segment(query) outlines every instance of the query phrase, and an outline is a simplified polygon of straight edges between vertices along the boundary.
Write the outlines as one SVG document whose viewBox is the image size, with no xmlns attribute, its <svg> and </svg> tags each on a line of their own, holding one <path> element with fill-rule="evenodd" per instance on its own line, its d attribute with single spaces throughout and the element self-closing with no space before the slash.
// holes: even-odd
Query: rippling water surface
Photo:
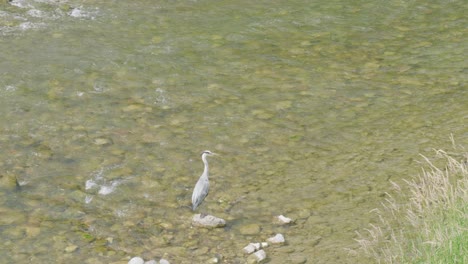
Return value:
<svg viewBox="0 0 468 264">
<path fill-rule="evenodd" d="M 245 263 L 242 248 L 250 242 L 259 242 L 279 232 L 288 240 L 286 245 L 266 249 L 269 263 L 362 263 L 372 262 L 356 253 L 355 231 L 366 227 L 375 220 L 369 211 L 380 204 L 391 180 L 398 182 L 419 172 L 419 153 L 429 155 L 432 149 L 450 146 L 450 134 L 461 144 L 468 144 L 467 44 L 465 1 L 212 1 L 79 1 L 13 0 L 0 2 L 0 259 L 5 263 L 126 263 L 129 257 L 139 255 L 146 259 L 166 258 L 173 263 L 203 263 L 216 256 L 223 256 L 223 263 Z M 212 190 L 199 210 L 227 219 L 225 229 L 207 230 L 190 227 L 192 212 L 189 208 L 192 188 L 203 169 L 200 154 L 205 148 L 221 154 L 210 159 Z M 293 226 L 281 227 L 274 224 L 273 216 L 281 214 L 297 219 Z M 15 176 L 21 185 L 18 190 L 11 181 Z"/>
</svg>

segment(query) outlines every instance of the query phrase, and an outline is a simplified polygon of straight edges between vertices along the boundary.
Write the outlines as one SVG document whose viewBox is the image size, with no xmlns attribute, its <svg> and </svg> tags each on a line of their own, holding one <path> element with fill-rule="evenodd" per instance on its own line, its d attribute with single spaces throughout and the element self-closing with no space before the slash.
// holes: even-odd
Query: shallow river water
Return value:
<svg viewBox="0 0 468 264">
<path fill-rule="evenodd" d="M 280 233 L 286 237 L 286 245 L 266 248 L 269 263 L 373 263 L 356 252 L 355 231 L 365 228 L 376 219 L 369 211 L 379 205 L 390 186 L 389 180 L 399 182 L 418 173 L 421 167 L 419 153 L 430 156 L 433 148 L 449 147 L 451 134 L 460 145 L 468 143 L 468 115 L 466 1 L 162 1 L 15 0 L 0 2 L 0 258 L 2 263 L 126 263 L 132 255 L 157 260 L 164 257 L 173 263 L 203 263 L 222 255 L 222 263 L 245 263 L 242 247 Z M 226 228 L 208 230 L 191 227 L 190 201 L 192 189 L 203 169 L 200 154 L 206 148 L 221 155 L 210 158 L 211 192 L 198 211 L 227 219 Z M 273 217 L 281 213 L 296 220 L 294 225 L 283 227 L 274 224 Z M 16 176 L 21 186 L 17 188 L 9 181 Z"/>
</svg>

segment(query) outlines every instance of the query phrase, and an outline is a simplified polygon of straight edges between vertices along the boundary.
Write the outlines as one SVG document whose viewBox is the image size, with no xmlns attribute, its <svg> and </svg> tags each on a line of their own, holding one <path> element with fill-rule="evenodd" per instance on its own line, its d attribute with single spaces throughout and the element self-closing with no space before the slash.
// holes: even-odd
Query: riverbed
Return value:
<svg viewBox="0 0 468 264">
<path fill-rule="evenodd" d="M 421 162 L 420 154 L 431 155 L 434 148 L 451 146 L 450 135 L 461 144 L 468 144 L 468 120 L 466 5 L 463 1 L 213 1 L 78 1 L 15 0 L 0 2 L 0 176 L 17 178 L 20 188 L 8 183 L 0 185 L 0 258 L 2 263 L 125 263 L 132 255 L 154 260 L 164 258 L 174 263 L 202 263 L 221 255 L 224 263 L 245 263 L 242 248 L 251 242 L 260 242 L 277 233 L 283 233 L 286 245 L 267 248 L 268 263 L 287 263 L 292 260 L 310 263 L 373 263 L 357 252 L 356 233 L 377 220 L 370 211 L 382 202 L 392 180 L 398 183 L 420 172 Z M 196 213 L 205 212 L 227 220 L 226 228 L 210 230 L 191 227 L 191 191 L 204 168 L 200 155 L 205 149 L 220 154 L 209 158 L 211 192 Z M 281 214 L 294 219 L 294 225 L 278 226 L 272 219 Z M 253 232 L 242 231 L 253 225 L 260 227 Z"/>
</svg>

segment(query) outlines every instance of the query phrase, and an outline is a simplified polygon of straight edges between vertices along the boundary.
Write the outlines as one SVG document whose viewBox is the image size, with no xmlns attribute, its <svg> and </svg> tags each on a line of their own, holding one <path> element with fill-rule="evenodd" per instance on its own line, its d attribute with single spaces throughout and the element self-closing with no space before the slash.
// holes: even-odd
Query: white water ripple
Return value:
<svg viewBox="0 0 468 264">
<path fill-rule="evenodd" d="M 95 19 L 99 14 L 99 9 L 91 6 L 84 6 L 74 7 L 66 0 L 14 0 L 7 3 L 20 9 L 17 10 L 13 9 L 7 11 L 1 10 L 0 15 L 3 19 L 5 26 L 0 26 L 0 35 L 6 35 L 15 34 L 30 30 L 45 28 L 51 25 L 56 21 L 60 22 L 66 18 L 79 19 L 81 20 L 86 19 Z"/>
<path fill-rule="evenodd" d="M 115 169 L 121 168 L 124 165 L 120 164 L 113 165 L 102 167 L 95 171 L 90 174 L 91 178 L 85 181 L 85 190 L 92 192 L 85 197 L 85 203 L 90 203 L 93 199 L 95 195 L 92 194 L 103 195 L 108 195 L 112 193 L 116 190 L 118 186 L 126 181 L 123 179 L 114 179 L 110 180 L 105 177 L 107 173 Z"/>
</svg>

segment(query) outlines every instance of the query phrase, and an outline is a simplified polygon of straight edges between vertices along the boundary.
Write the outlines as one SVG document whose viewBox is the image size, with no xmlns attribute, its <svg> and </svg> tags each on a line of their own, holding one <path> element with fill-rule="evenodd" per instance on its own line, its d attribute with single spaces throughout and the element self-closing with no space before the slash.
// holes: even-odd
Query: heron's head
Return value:
<svg viewBox="0 0 468 264">
<path fill-rule="evenodd" d="M 206 150 L 202 152 L 202 156 L 208 156 L 217 155 L 217 154 L 212 152 L 208 150 Z"/>
</svg>

